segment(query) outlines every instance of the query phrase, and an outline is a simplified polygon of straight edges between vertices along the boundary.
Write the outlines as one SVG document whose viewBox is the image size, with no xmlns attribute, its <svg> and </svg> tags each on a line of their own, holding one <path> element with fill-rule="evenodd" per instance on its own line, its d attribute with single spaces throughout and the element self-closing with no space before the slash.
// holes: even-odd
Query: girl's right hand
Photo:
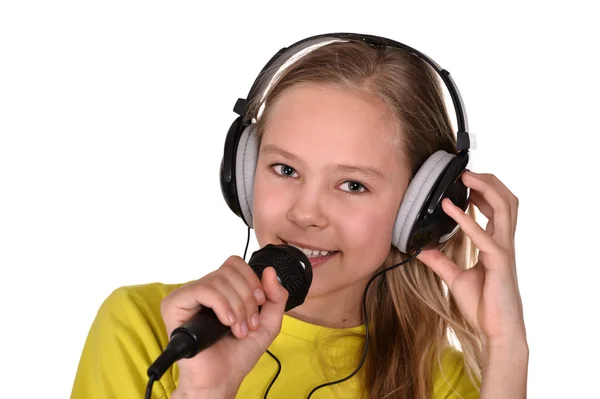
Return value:
<svg viewBox="0 0 600 399">
<path fill-rule="evenodd" d="M 201 306 L 212 308 L 222 324 L 230 326 L 233 336 L 226 336 L 200 352 L 194 358 L 178 360 L 179 374 L 178 386 L 173 397 L 195 397 L 199 394 L 208 395 L 204 397 L 234 398 L 244 378 L 248 374 L 268 348 L 280 331 L 283 315 L 288 297 L 288 291 L 278 283 L 274 268 L 269 267 L 264 270 L 261 282 L 251 267 L 239 256 L 231 256 L 220 268 L 196 281 L 187 284 L 171 292 L 161 303 L 161 312 L 169 337 L 173 330 L 180 326 L 197 313 Z M 257 306 L 262 306 L 260 313 Z"/>
</svg>

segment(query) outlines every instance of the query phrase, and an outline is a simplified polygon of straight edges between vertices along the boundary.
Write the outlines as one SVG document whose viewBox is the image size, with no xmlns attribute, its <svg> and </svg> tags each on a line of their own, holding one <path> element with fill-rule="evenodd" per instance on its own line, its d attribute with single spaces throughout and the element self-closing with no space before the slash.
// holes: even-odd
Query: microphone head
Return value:
<svg viewBox="0 0 600 399">
<path fill-rule="evenodd" d="M 277 245 L 269 244 L 253 253 L 248 263 L 254 270 L 260 279 L 262 279 L 262 273 L 266 267 L 273 267 L 281 284 L 289 293 L 288 302 L 287 300 L 285 312 L 303 303 L 309 290 L 312 280 L 312 267 L 310 262 L 306 255 L 300 250 L 290 245 Z"/>
</svg>

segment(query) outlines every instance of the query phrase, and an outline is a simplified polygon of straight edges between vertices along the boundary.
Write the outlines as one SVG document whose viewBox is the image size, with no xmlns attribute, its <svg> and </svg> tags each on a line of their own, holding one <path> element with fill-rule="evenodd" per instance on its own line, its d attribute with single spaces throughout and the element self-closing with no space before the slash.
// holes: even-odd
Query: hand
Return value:
<svg viewBox="0 0 600 399">
<path fill-rule="evenodd" d="M 288 296 L 287 290 L 279 284 L 275 271 L 271 266 L 263 271 L 262 283 L 251 267 L 240 257 L 232 256 L 217 270 L 170 293 L 161 303 L 161 312 L 169 337 L 173 330 L 181 325 L 193 316 L 201 306 L 212 308 L 222 324 L 230 326 L 233 336 L 226 336 L 190 359 L 182 359 L 177 362 L 180 373 L 177 394 L 182 397 L 196 397 L 201 391 L 205 396 L 208 392 L 219 393 L 218 397 L 234 397 L 240 384 L 279 333 Z M 258 306 L 263 307 L 258 315 Z"/>
<path fill-rule="evenodd" d="M 511 345 L 516 341 L 520 343 L 526 341 L 522 304 L 518 287 L 516 267 L 514 238 L 516 229 L 518 200 L 506 186 L 492 174 L 478 174 L 467 171 L 461 177 L 464 184 L 470 188 L 470 200 L 488 220 L 485 231 L 471 218 L 448 199 L 442 200 L 442 207 L 445 213 L 454 219 L 479 250 L 478 261 L 474 267 L 466 270 L 461 269 L 444 254 L 436 249 L 422 251 L 417 257 L 442 278 L 449 288 L 466 320 L 479 335 L 485 347 Z"/>
</svg>

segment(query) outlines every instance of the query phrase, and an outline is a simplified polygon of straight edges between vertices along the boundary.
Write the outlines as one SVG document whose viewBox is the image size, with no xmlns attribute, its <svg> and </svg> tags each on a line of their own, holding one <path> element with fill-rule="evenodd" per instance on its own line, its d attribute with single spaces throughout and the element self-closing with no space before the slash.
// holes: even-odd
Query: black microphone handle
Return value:
<svg viewBox="0 0 600 399">
<path fill-rule="evenodd" d="M 164 351 L 148 369 L 148 376 L 154 375 L 157 381 L 171 365 L 176 361 L 183 358 L 189 358 L 194 357 L 197 353 L 213 344 L 227 334 L 231 334 L 231 327 L 222 324 L 219 320 L 212 308 L 204 307 L 190 319 L 172 332 L 170 340 Z M 202 331 L 202 334 L 195 334 L 194 331 Z"/>
<path fill-rule="evenodd" d="M 175 339 L 178 334 L 187 334 L 195 343 L 193 349 L 186 353 L 184 357 L 191 358 L 201 351 L 207 348 L 223 337 L 228 333 L 231 333 L 231 327 L 223 324 L 219 320 L 217 316 L 212 308 L 204 307 L 190 319 L 181 326 L 175 329 L 171 335 L 171 339 Z M 195 334 L 194 331 L 202 331 L 202 334 Z M 260 312 L 261 306 L 258 307 Z"/>
</svg>

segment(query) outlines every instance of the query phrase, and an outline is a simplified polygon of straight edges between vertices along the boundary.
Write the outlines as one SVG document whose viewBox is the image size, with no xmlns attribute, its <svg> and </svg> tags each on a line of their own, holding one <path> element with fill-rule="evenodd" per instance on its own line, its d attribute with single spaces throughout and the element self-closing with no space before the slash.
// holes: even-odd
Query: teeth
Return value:
<svg viewBox="0 0 600 399">
<path fill-rule="evenodd" d="M 308 257 L 314 257 L 325 256 L 330 254 L 334 252 L 331 251 L 323 251 L 308 249 L 295 246 L 296 245 L 289 244 L 299 249 Z"/>
</svg>

